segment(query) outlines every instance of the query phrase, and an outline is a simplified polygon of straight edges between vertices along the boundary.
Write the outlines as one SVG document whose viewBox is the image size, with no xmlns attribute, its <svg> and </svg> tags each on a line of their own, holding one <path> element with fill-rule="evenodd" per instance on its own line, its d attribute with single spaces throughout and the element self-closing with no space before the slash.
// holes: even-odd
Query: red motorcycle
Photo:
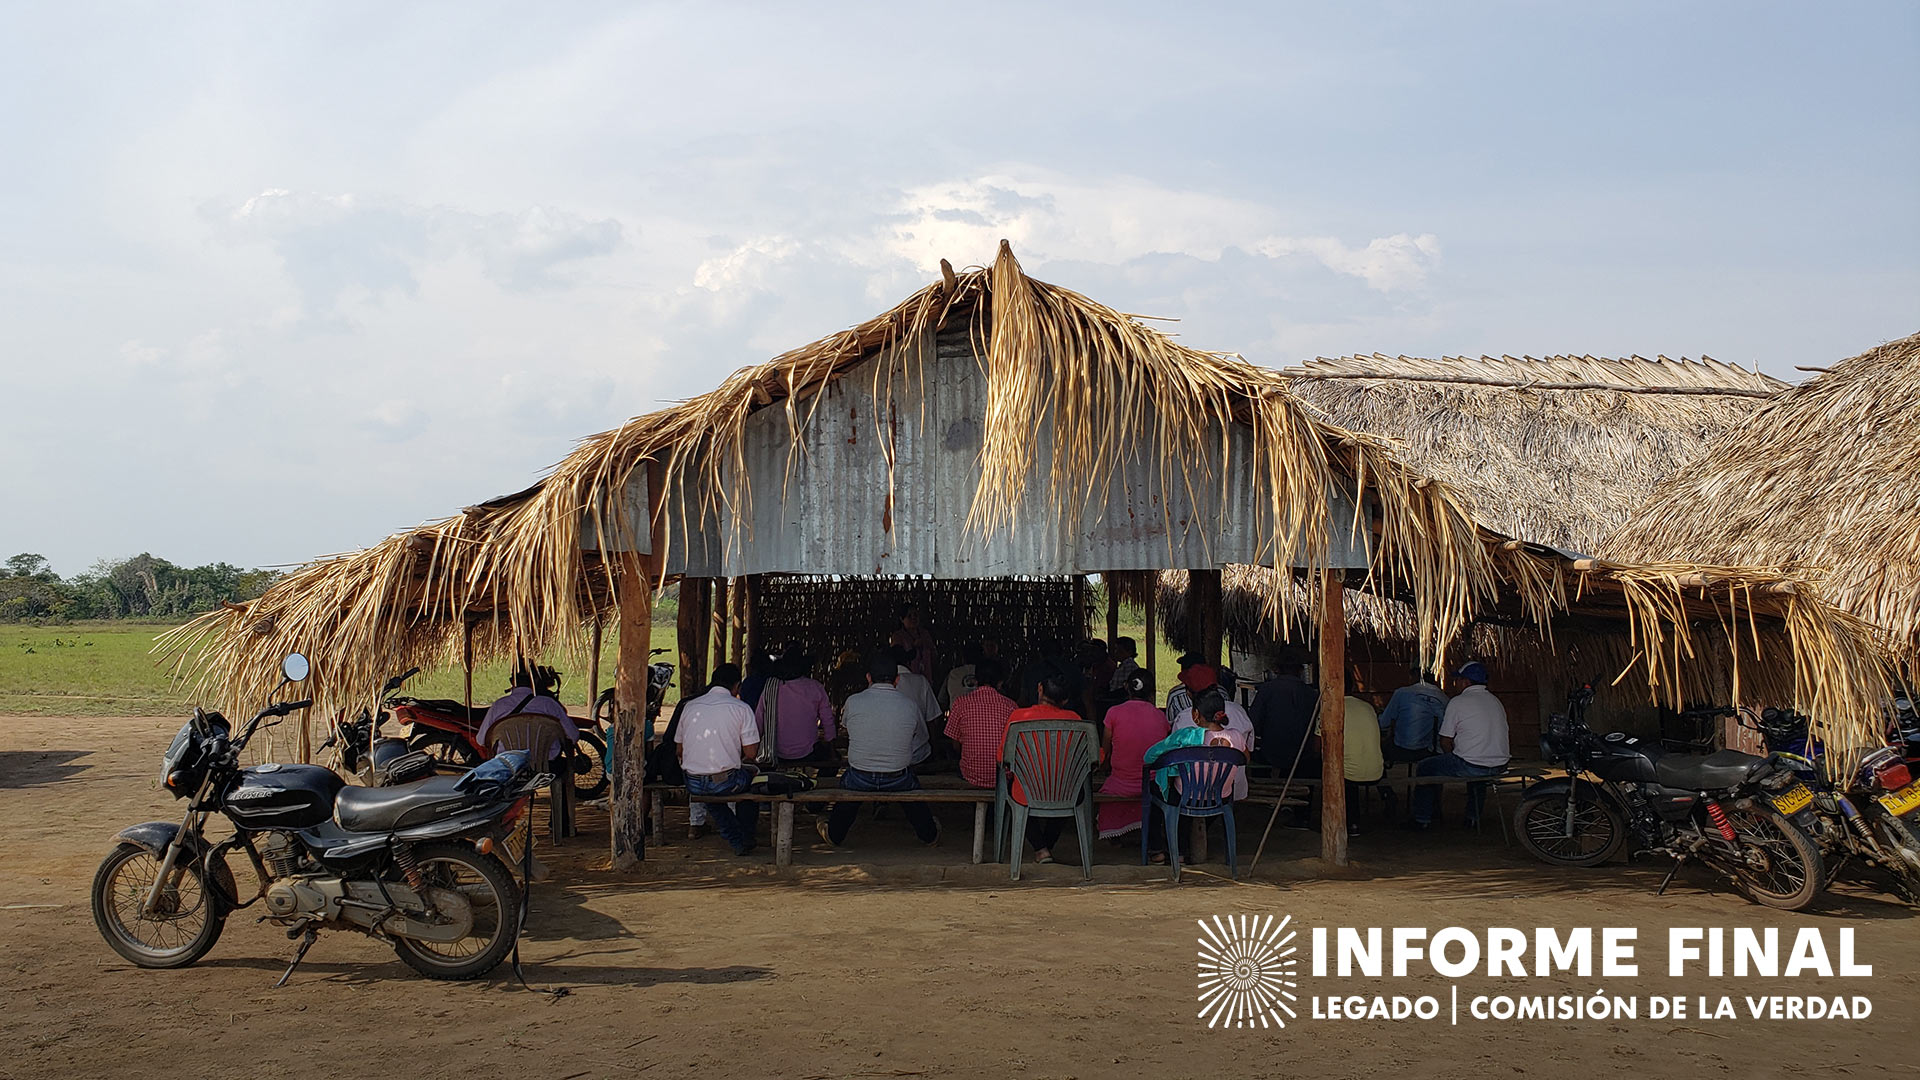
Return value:
<svg viewBox="0 0 1920 1080">
<path fill-rule="evenodd" d="M 406 749 L 425 753 L 439 765 L 470 769 L 490 756 L 490 750 L 479 742 L 478 735 L 487 711 L 486 707 L 468 707 L 456 700 L 388 696 L 383 703 L 394 719 L 407 727 Z M 575 718 L 574 723 L 580 735 L 573 751 L 575 800 L 587 801 L 604 797 L 610 784 L 604 735 L 594 721 Z M 559 675 L 543 668 L 544 677 L 535 692 L 557 697 Z"/>
</svg>

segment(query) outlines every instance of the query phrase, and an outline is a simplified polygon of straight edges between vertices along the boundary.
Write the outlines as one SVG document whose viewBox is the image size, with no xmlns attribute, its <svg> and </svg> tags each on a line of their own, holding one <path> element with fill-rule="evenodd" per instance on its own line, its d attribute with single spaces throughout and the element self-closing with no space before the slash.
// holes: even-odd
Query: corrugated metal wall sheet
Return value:
<svg viewBox="0 0 1920 1080">
<path fill-rule="evenodd" d="M 775 572 L 953 577 L 1074 574 L 1118 570 L 1213 567 L 1264 561 L 1261 539 L 1268 534 L 1264 498 L 1252 476 L 1251 430 L 1235 426 L 1227 451 L 1198 462 L 1149 462 L 1150 441 L 1145 441 L 1120 465 L 1106 493 L 1050 491 L 1051 431 L 1041 425 L 1031 484 L 1013 526 L 988 536 L 969 535 L 966 523 L 980 473 L 978 462 L 985 406 L 984 374 L 972 355 L 941 356 L 923 339 L 919 358 L 875 357 L 800 404 L 803 436 L 796 447 L 785 406 L 763 409 L 750 418 L 744 453 L 752 491 L 751 518 L 708 514 L 696 527 L 685 515 L 687 492 L 668 492 L 677 526 L 668 540 L 668 572 L 708 578 Z M 1332 567 L 1365 567 L 1366 551 L 1353 545 L 1352 500 L 1334 496 Z M 1080 498 L 1086 506 L 1078 528 L 1069 531 L 1056 507 L 1067 498 Z M 890 441 L 895 461 L 889 493 L 886 450 Z"/>
</svg>

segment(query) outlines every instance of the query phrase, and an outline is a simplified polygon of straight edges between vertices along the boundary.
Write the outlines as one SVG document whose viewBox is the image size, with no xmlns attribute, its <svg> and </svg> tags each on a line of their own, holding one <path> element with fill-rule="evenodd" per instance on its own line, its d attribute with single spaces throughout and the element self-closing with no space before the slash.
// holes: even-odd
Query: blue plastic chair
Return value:
<svg viewBox="0 0 1920 1080">
<path fill-rule="evenodd" d="M 1099 732 L 1092 723 L 1075 720 L 1033 720 L 1009 724 L 996 796 L 995 854 L 998 859 L 1003 843 L 1011 840 L 1011 878 L 1019 880 L 1026 825 L 1029 817 L 1075 818 L 1084 873 L 1090 879 L 1093 838 L 1092 768 L 1099 758 Z M 1018 781 L 1027 800 L 1024 804 L 1011 799 L 1010 788 L 1013 780 Z"/>
<path fill-rule="evenodd" d="M 1174 880 L 1180 881 L 1179 818 L 1224 817 L 1227 860 L 1232 875 L 1237 881 L 1237 840 L 1230 791 L 1234 767 L 1247 765 L 1247 756 L 1233 747 L 1197 746 L 1169 751 L 1144 768 L 1142 793 L 1141 864 L 1149 863 L 1147 816 L 1157 812 L 1163 816 Z M 1155 773 L 1171 767 L 1172 782 L 1177 792 L 1177 801 L 1169 802 L 1160 795 Z"/>
</svg>

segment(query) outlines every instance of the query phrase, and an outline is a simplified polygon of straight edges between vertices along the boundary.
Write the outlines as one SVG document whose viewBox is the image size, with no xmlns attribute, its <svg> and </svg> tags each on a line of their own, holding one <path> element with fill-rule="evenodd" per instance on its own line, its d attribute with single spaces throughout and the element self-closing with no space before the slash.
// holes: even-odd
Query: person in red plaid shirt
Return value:
<svg viewBox="0 0 1920 1080">
<path fill-rule="evenodd" d="M 976 688 L 951 703 L 944 733 L 961 747 L 960 771 L 967 783 L 978 788 L 993 788 L 997 786 L 998 764 L 1010 715 L 1016 707 L 1013 701 L 1000 692 L 998 686 L 1005 674 L 1001 664 L 994 658 L 983 658 L 975 668 Z"/>
</svg>

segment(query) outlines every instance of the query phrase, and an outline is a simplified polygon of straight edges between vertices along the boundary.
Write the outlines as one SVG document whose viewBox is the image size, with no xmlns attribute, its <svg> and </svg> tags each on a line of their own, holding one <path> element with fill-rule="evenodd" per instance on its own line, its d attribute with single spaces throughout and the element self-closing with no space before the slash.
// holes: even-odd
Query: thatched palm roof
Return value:
<svg viewBox="0 0 1920 1080">
<path fill-rule="evenodd" d="M 1481 523 L 1514 537 L 1590 553 L 1662 479 L 1738 427 L 1786 383 L 1716 360 L 1573 357 L 1392 357 L 1377 355 L 1315 360 L 1283 371 L 1292 390 L 1341 426 L 1393 438 L 1408 465 L 1453 487 Z"/>
<path fill-rule="evenodd" d="M 364 695 L 389 670 L 453 655 L 463 627 L 482 617 L 476 651 L 533 653 L 580 642 L 581 628 L 623 588 L 655 586 L 591 552 L 634 550 L 640 525 L 624 500 L 635 471 L 653 462 L 666 518 L 685 499 L 684 517 L 745 504 L 755 497 L 740 455 L 746 420 L 758 410 L 783 408 L 797 444 L 823 388 L 870 358 L 911 364 L 910 351 L 888 347 L 952 323 L 969 329 L 987 386 L 978 483 L 967 528 L 984 532 L 1007 527 L 1029 484 L 1039 427 L 1052 428 L 1049 485 L 1062 514 L 1073 514 L 1087 492 L 1105 490 L 1117 459 L 1143 443 L 1176 474 L 1219 455 L 1223 430 L 1249 428 L 1266 521 L 1262 560 L 1270 565 L 1319 566 L 1330 543 L 1329 492 L 1363 493 L 1372 516 L 1373 577 L 1419 599 L 1418 638 L 1435 653 L 1496 589 L 1493 567 L 1476 526 L 1452 491 L 1405 468 L 1384 440 L 1347 431 L 1319 416 L 1264 369 L 1232 355 L 1197 351 L 1080 294 L 1029 278 L 1004 243 L 992 266 L 945 276 L 874 319 L 735 373 L 714 391 L 589 438 L 537 485 L 354 553 L 301 568 L 243 609 L 214 612 L 175 632 L 166 643 L 188 672 L 236 697 L 264 691 L 276 653 L 299 647 L 321 662 L 312 689 L 324 704 Z M 679 522 L 656 518 L 652 528 L 672 545 Z"/>
<path fill-rule="evenodd" d="M 643 531 L 670 545 L 685 519 L 740 508 L 756 497 L 741 451 L 747 420 L 761 410 L 782 409 L 796 449 L 826 388 L 868 360 L 903 367 L 911 383 L 921 350 L 894 347 L 942 328 L 963 327 L 971 337 L 986 387 L 977 484 L 966 528 L 984 534 L 1013 527 L 1012 513 L 1038 481 L 1066 517 L 1115 478 L 1115 461 L 1144 444 L 1166 471 L 1191 474 L 1219 456 L 1224 430 L 1250 430 L 1264 566 L 1324 566 L 1331 541 L 1330 492 L 1368 508 L 1368 588 L 1409 604 L 1419 655 L 1435 660 L 1476 614 L 1494 610 L 1542 621 L 1600 582 L 1597 571 L 1482 529 L 1452 486 L 1407 467 L 1388 440 L 1333 423 L 1273 372 L 1235 356 L 1189 349 L 1113 308 L 1027 276 L 1004 244 L 991 267 L 951 273 L 871 320 L 732 375 L 716 390 L 591 437 L 535 486 L 287 576 L 258 600 L 197 619 L 163 641 L 182 672 L 236 704 L 268 693 L 279 654 L 298 648 L 317 660 L 310 688 L 322 711 L 365 700 L 385 675 L 409 664 L 455 660 L 468 627 L 477 657 L 580 647 L 585 625 L 609 609 L 620 591 L 662 584 L 632 560 L 595 554 L 636 550 Z M 1761 616 L 1784 628 L 1793 660 L 1795 693 L 1823 723 L 1852 723 L 1882 688 L 1877 667 L 1849 622 L 1809 597 L 1801 583 L 1737 569 L 1701 577 L 1697 566 L 1661 565 L 1603 570 L 1652 684 L 1677 693 L 1675 672 L 1692 651 L 1692 626 L 1704 618 L 1721 622 L 1736 639 Z M 639 469 L 662 501 L 653 516 L 626 503 Z M 1294 597 L 1291 579 L 1275 574 L 1264 602 L 1277 611 Z M 877 442 L 892 461 L 891 437 L 876 417 Z M 1050 430 L 1050 452 L 1037 452 L 1040 428 Z M 1036 482 L 1033 462 L 1045 458 L 1051 472 Z M 1308 574 L 1307 603 L 1320 577 Z"/>
<path fill-rule="evenodd" d="M 1866 351 L 1781 394 L 1737 430 L 1720 439 L 1704 455 L 1670 476 L 1600 549 L 1621 558 L 1661 558 L 1677 553 L 1824 574 L 1823 595 L 1889 634 L 1890 646 L 1911 669 L 1920 667 L 1920 452 L 1920 333 Z"/>
</svg>

